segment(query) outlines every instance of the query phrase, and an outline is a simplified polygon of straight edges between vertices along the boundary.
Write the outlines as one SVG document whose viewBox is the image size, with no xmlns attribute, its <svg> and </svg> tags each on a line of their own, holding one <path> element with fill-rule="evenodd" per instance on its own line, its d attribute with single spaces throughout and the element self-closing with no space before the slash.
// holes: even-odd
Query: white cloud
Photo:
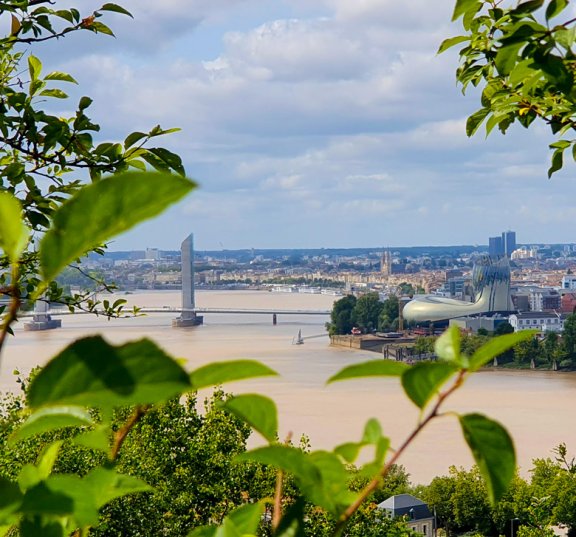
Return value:
<svg viewBox="0 0 576 537">
<path fill-rule="evenodd" d="M 574 218 L 568 201 L 576 194 L 574 181 L 545 181 L 548 135 L 545 128 L 513 129 L 504 138 L 495 132 L 486 142 L 481 134 L 468 140 L 464 131 L 465 117 L 479 106 L 474 98 L 463 98 L 454 83 L 455 55 L 435 56 L 441 38 L 458 33 L 449 23 L 451 4 L 416 0 L 404 4 L 389 0 L 292 0 L 274 4 L 260 0 L 174 0 L 164 3 L 145 0 L 125 6 L 135 11 L 136 22 L 118 19 L 118 47 L 139 53 L 135 57 L 111 48 L 77 47 L 75 57 L 60 56 L 58 67 L 72 72 L 81 81 L 81 91 L 96 98 L 92 114 L 108 137 L 161 124 L 182 127 L 184 132 L 158 142 L 182 153 L 190 174 L 198 178 L 203 188 L 162 219 L 158 241 L 177 235 L 183 227 L 196 230 L 199 245 L 254 246 L 349 246 L 365 244 L 481 243 L 494 229 L 517 228 L 520 237 L 549 225 L 551 235 Z M 146 229 L 146 246 L 154 236 L 149 225 Z M 124 240 L 139 241 L 137 231 Z"/>
</svg>

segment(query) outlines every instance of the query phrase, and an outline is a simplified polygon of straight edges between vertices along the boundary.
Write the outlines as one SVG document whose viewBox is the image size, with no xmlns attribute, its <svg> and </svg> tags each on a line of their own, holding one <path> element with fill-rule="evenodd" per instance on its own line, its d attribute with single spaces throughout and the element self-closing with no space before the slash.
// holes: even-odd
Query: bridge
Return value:
<svg viewBox="0 0 576 537">
<path fill-rule="evenodd" d="M 182 243 L 181 247 L 182 271 L 182 307 L 178 308 L 167 306 L 151 308 L 141 307 L 138 311 L 144 314 L 148 313 L 161 314 L 167 313 L 180 315 L 171 321 L 173 327 L 192 327 L 203 323 L 203 315 L 208 314 L 262 315 L 272 315 L 272 324 L 276 324 L 278 315 L 320 315 L 325 316 L 330 315 L 330 310 L 306 310 L 228 308 L 198 308 L 195 303 L 194 266 L 194 257 L 193 234 L 190 234 Z M 36 301 L 34 313 L 18 315 L 22 318 L 33 318 L 30 322 L 24 324 L 25 330 L 43 330 L 61 327 L 61 321 L 52 318 L 68 315 L 86 313 L 88 312 L 70 312 L 66 310 L 49 310 L 46 302 Z"/>
<path fill-rule="evenodd" d="M 157 308 L 150 308 L 142 307 L 139 312 L 146 313 L 184 313 L 207 314 L 243 314 L 256 315 L 260 314 L 271 315 L 330 315 L 331 310 L 295 310 L 273 309 L 249 309 L 227 308 L 200 308 L 186 309 L 169 307 Z"/>
</svg>

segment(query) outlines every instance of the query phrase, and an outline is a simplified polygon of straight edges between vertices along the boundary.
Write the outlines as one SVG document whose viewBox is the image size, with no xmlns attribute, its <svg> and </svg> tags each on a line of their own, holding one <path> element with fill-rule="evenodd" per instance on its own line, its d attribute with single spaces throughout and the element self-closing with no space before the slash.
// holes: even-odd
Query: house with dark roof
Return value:
<svg viewBox="0 0 576 537">
<path fill-rule="evenodd" d="M 386 512 L 388 518 L 404 517 L 409 528 L 414 531 L 426 536 L 431 537 L 435 536 L 435 518 L 429 509 L 426 503 L 409 494 L 400 494 L 391 497 L 384 501 L 378 504 L 378 508 Z"/>
</svg>

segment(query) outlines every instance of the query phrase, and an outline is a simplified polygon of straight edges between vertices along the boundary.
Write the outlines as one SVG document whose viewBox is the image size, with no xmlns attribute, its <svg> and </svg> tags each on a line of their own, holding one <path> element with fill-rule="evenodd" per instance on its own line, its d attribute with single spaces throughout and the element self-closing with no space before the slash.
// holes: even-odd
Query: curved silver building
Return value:
<svg viewBox="0 0 576 537">
<path fill-rule="evenodd" d="M 510 292 L 510 269 L 507 257 L 495 258 L 487 256 L 477 262 L 473 268 L 472 279 L 475 295 L 475 302 L 468 302 L 431 295 L 416 296 L 403 308 L 403 316 L 406 320 L 418 322 L 431 321 L 429 322 L 443 321 L 459 317 L 489 313 L 512 311 Z"/>
</svg>

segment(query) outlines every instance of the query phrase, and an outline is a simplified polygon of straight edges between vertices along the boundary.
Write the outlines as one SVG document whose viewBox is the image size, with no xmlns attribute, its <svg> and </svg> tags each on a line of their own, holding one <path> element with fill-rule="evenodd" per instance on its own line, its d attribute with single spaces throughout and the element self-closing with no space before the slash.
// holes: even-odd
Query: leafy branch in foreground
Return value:
<svg viewBox="0 0 576 537">
<path fill-rule="evenodd" d="M 0 38 L 0 192 L 7 191 L 17 196 L 21 205 L 22 215 L 14 223 L 23 222 L 30 231 L 25 238 L 33 245 L 51 227 L 53 215 L 64 202 L 81 189 L 88 177 L 95 182 L 108 176 L 129 171 L 145 171 L 151 169 L 184 177 L 185 171 L 180 157 L 163 147 L 148 147 L 150 141 L 179 129 L 163 129 L 158 125 L 146 132 L 130 132 L 122 142 L 109 141 L 95 142 L 101 127 L 87 115 L 93 100 L 85 96 L 65 107 L 75 111 L 68 117 L 52 114 L 54 100 L 61 101 L 69 99 L 64 87 L 77 83 L 72 75 L 59 71 L 45 72 L 41 60 L 30 51 L 30 46 L 42 41 L 58 39 L 76 32 L 88 31 L 113 36 L 112 30 L 101 21 L 104 14 L 114 13 L 131 16 L 127 10 L 115 3 L 105 3 L 98 9 L 83 17 L 77 9 L 51 9 L 52 2 L 9 0 L 2 3 L 1 12 L 11 17 L 10 33 Z M 16 294 L 23 303 L 40 297 L 38 290 L 39 259 L 33 252 L 18 257 L 18 271 L 13 261 L 6 256 L 0 256 L 0 295 L 10 298 Z M 56 283 L 45 282 L 44 289 L 49 290 L 48 299 L 55 298 L 73 308 L 82 307 L 82 296 L 70 297 L 65 295 Z M 109 216 L 120 221 L 126 219 L 123 213 L 137 209 L 136 205 L 113 208 L 122 212 L 102 211 L 97 217 Z M 21 236 L 12 227 L 3 228 L 6 235 Z M 91 244 L 91 251 L 101 251 L 103 242 Z M 96 303 L 85 309 L 104 313 Z M 5 320 L 8 325 L 14 317 L 13 311 Z"/>
<path fill-rule="evenodd" d="M 440 358 L 439 362 L 422 362 L 412 366 L 397 362 L 376 360 L 347 367 L 329 379 L 328 383 L 350 379 L 387 376 L 399 377 L 407 397 L 420 409 L 420 417 L 414 429 L 396 450 L 390 450 L 390 440 L 384 434 L 378 421 L 372 418 L 366 425 L 362 439 L 358 442 L 349 442 L 336 447 L 333 452 L 321 451 L 306 453 L 291 446 L 278 444 L 275 411 L 272 417 L 273 403 L 259 395 L 243 395 L 230 399 L 225 406 L 228 411 L 245 420 L 268 441 L 268 445 L 243 454 L 238 458 L 273 466 L 295 477 L 300 492 L 306 500 L 323 509 L 336 520 L 333 535 L 341 535 L 347 523 L 378 487 L 421 431 L 434 419 L 446 415 L 442 410 L 447 399 L 462 386 L 469 375 L 518 342 L 533 336 L 532 331 L 511 334 L 494 339 L 470 356 L 460 353 L 460 334 L 457 328 L 450 328 L 437 340 L 435 350 Z M 465 439 L 486 483 L 489 499 L 494 505 L 503 495 L 516 472 L 516 462 L 513 442 L 504 427 L 492 419 L 477 413 L 457 415 Z M 371 448 L 373 459 L 359 468 L 360 474 L 369 478 L 368 484 L 359 492 L 351 492 L 347 482 L 347 465 L 355 463 L 361 451 Z M 198 529 L 194 536 L 217 535 L 256 534 L 256 527 L 236 527 L 232 514 L 216 534 L 216 528 Z M 287 510 L 279 520 L 274 536 L 289 536 L 297 528 L 303 528 L 303 522 L 293 510 Z"/>
<path fill-rule="evenodd" d="M 570 150 L 576 161 L 576 94 L 574 86 L 575 64 L 574 46 L 576 35 L 576 20 L 568 9 L 569 0 L 533 0 L 518 2 L 503 2 L 499 0 L 456 0 L 453 20 L 461 20 L 465 34 L 447 39 L 439 47 L 439 53 L 457 45 L 465 45 L 460 50 L 460 64 L 456 76 L 464 92 L 470 84 L 481 87 L 481 108 L 468 118 L 466 129 L 468 136 L 473 135 L 484 121 L 487 135 L 496 127 L 504 134 L 515 121 L 527 128 L 537 119 L 542 120 L 559 139 L 549 145 L 553 151 L 548 176 L 563 168 L 565 150 Z"/>
</svg>

